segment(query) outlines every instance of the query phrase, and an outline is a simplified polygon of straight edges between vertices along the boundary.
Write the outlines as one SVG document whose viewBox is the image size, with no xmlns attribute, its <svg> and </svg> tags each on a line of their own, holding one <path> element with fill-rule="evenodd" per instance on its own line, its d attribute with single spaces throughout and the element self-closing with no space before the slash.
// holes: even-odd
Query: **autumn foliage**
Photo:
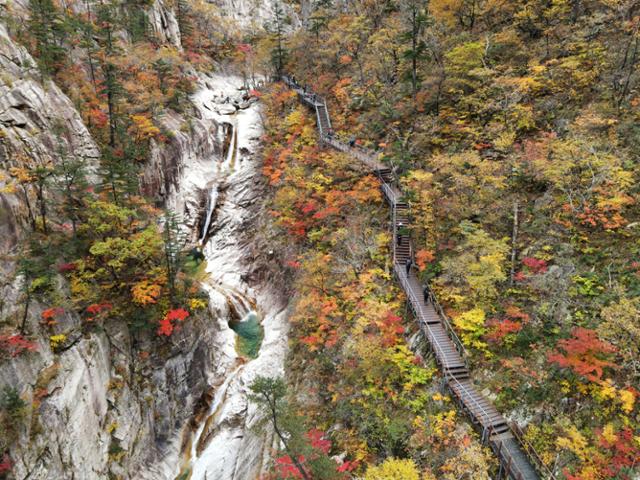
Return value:
<svg viewBox="0 0 640 480">
<path fill-rule="evenodd" d="M 604 368 L 610 368 L 615 367 L 615 364 L 605 359 L 617 350 L 615 347 L 609 343 L 599 339 L 595 331 L 580 327 L 577 327 L 573 329 L 571 338 L 559 341 L 557 346 L 558 350 L 548 355 L 548 361 L 561 367 L 571 369 L 575 374 L 583 376 L 592 381 L 596 381 L 602 378 Z"/>
<path fill-rule="evenodd" d="M 38 345 L 19 334 L 14 334 L 10 335 L 0 335 L 0 353 L 11 357 L 15 357 L 27 352 L 33 352 L 38 350 Z"/>
<path fill-rule="evenodd" d="M 165 336 L 171 336 L 174 331 L 179 328 L 179 322 L 183 322 L 189 316 L 189 312 L 181 308 L 173 309 L 168 311 L 159 323 L 158 335 Z"/>
</svg>

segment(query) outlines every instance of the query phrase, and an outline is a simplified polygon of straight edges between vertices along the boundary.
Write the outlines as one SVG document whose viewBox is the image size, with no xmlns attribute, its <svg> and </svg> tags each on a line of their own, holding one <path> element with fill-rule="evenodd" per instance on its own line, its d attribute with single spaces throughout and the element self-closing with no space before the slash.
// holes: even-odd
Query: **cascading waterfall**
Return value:
<svg viewBox="0 0 640 480">
<path fill-rule="evenodd" d="M 200 244 L 203 245 L 208 234 L 214 212 L 217 205 L 219 194 L 219 184 L 217 183 L 211 186 L 207 203 L 205 223 L 201 233 Z M 230 125 L 231 135 L 226 157 L 221 169 L 221 173 L 223 174 L 227 173 L 233 169 L 234 160 L 236 156 L 237 130 L 234 125 Z"/>
<path fill-rule="evenodd" d="M 203 230 L 199 236 L 207 262 L 206 271 L 210 278 L 203 283 L 209 292 L 211 309 L 214 313 L 217 358 L 209 371 L 212 402 L 194 432 L 180 464 L 174 466 L 175 478 L 195 480 L 246 480 L 259 478 L 267 462 L 273 439 L 270 433 L 258 434 L 252 429 L 259 417 L 256 407 L 247 398 L 249 387 L 257 375 L 282 376 L 287 339 L 286 303 L 272 283 L 265 279 L 249 285 L 247 279 L 254 266 L 246 261 L 256 262 L 252 228 L 265 197 L 260 187 L 262 178 L 260 157 L 253 152 L 259 151 L 262 128 L 259 105 L 251 105 L 235 112 L 231 111 L 226 96 L 240 95 L 237 87 L 242 80 L 228 77 L 208 77 L 207 87 L 195 95 L 194 99 L 204 117 L 214 119 L 219 125 L 228 125 L 232 118 L 231 135 L 228 126 L 223 131 L 229 143 L 224 156 L 211 164 L 203 164 L 204 170 L 187 171 L 197 191 L 207 186 L 210 190 Z M 224 184 L 224 196 L 218 193 Z M 209 236 L 209 229 L 215 232 Z"/>
<path fill-rule="evenodd" d="M 222 385 L 217 389 L 213 400 L 203 423 L 200 425 L 195 433 L 191 448 L 191 453 L 190 457 L 193 465 L 193 460 L 198 458 L 203 445 L 202 442 L 209 435 L 211 424 L 215 421 L 217 412 L 219 413 L 220 408 L 224 402 L 228 388 L 230 383 L 236 375 L 244 366 L 240 365 L 227 377 Z"/>
<path fill-rule="evenodd" d="M 216 206 L 219 193 L 217 184 L 210 189 L 210 194 L 208 198 L 207 205 L 207 211 L 205 219 L 205 224 L 203 228 L 200 240 L 200 245 L 204 244 L 204 242 L 208 233 L 211 222 L 211 219 Z"/>
</svg>

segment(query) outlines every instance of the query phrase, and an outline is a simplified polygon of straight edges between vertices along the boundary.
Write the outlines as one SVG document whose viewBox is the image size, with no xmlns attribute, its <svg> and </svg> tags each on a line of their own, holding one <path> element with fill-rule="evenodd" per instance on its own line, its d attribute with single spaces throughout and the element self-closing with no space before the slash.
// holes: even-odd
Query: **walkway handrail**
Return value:
<svg viewBox="0 0 640 480">
<path fill-rule="evenodd" d="M 437 299 L 435 293 L 427 282 L 427 287 L 429 291 L 429 297 L 436 311 L 441 319 L 444 326 L 448 333 L 452 338 L 457 350 L 462 356 L 465 359 L 469 358 L 468 353 L 462 342 L 453 328 L 442 306 Z"/>
<path fill-rule="evenodd" d="M 520 426 L 510 420 L 509 425 L 518 441 L 525 449 L 533 459 L 536 464 L 536 468 L 545 475 L 546 475 L 550 478 L 555 478 L 553 472 L 546 466 L 533 446 L 525 437 L 524 433 L 520 427 Z"/>
<path fill-rule="evenodd" d="M 446 356 L 444 351 L 436 338 L 432 335 L 430 326 L 425 322 L 422 326 L 428 331 L 429 341 L 431 345 L 436 347 L 436 356 L 439 357 L 445 379 L 449 381 L 449 377 L 454 378 L 446 367 Z M 394 261 L 394 268 L 404 290 L 410 298 L 410 303 L 413 302 L 418 306 L 420 301 L 419 301 L 410 285 L 407 275 L 402 273 L 404 267 L 397 262 Z M 414 306 L 414 311 L 416 311 Z M 420 322 L 419 315 L 418 317 Z"/>
<path fill-rule="evenodd" d="M 486 420 L 491 418 L 490 414 L 483 408 L 481 404 L 480 405 L 472 394 L 459 380 L 454 377 L 449 381 L 455 383 L 467 394 L 467 398 L 472 399 L 475 404 L 476 408 L 479 408 L 482 412 L 482 414 Z M 483 430 L 485 430 L 488 428 L 483 426 Z"/>
</svg>

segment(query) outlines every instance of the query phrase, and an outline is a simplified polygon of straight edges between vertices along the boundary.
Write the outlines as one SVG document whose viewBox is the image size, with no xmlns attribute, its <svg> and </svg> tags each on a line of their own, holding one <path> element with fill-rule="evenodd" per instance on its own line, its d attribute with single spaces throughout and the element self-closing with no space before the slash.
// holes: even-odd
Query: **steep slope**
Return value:
<svg viewBox="0 0 640 480">
<path fill-rule="evenodd" d="M 101 152 L 69 98 L 37 69 L 37 62 L 8 36 L 4 25 L 0 25 L 0 150 L 3 188 L 0 192 L 3 276 L 0 333 L 0 352 L 3 425 L 12 427 L 3 431 L 0 456 L 5 455 L 1 474 L 17 478 L 173 478 L 183 451 L 183 439 L 190 437 L 192 415 L 205 406 L 212 390 L 244 360 L 234 349 L 236 339 L 228 323 L 237 320 L 231 296 L 219 294 L 219 277 L 211 280 L 212 306 L 192 312 L 188 322 L 167 341 L 158 337 L 153 328 L 149 333 L 133 333 L 125 323 L 108 319 L 93 325 L 87 323 L 86 312 L 77 312 L 71 307 L 53 311 L 49 302 L 69 303 L 69 285 L 62 274 L 55 274 L 55 297 L 35 295 L 25 306 L 24 277 L 19 274 L 29 230 L 40 231 L 39 198 L 31 183 L 21 187 L 19 173 L 59 167 L 69 156 L 87 166 L 90 182 L 98 182 Z M 241 80 L 219 81 L 196 73 L 199 79 L 192 109 L 178 113 L 167 109 L 159 125 L 171 134 L 169 140 L 150 142 L 147 159 L 140 173 L 140 191 L 177 213 L 196 240 L 202 233 L 204 201 L 213 183 L 220 186 L 222 198 L 208 234 L 218 246 L 208 254 L 214 263 L 222 252 L 235 262 L 230 268 L 244 272 L 222 283 L 246 290 L 248 302 L 259 308 L 268 331 L 264 343 L 276 369 L 282 362 L 284 334 L 282 306 L 275 289 L 263 289 L 264 280 L 277 275 L 277 264 L 267 265 L 251 233 L 261 208 L 261 183 L 255 174 L 259 171 L 259 116 L 251 112 L 242 128 L 247 130 L 234 153 L 239 173 L 223 179 L 222 173 L 227 155 L 227 135 L 233 116 L 208 114 L 211 109 L 229 113 L 226 97 L 242 103 Z M 180 48 L 180 34 L 173 11 L 159 2 L 150 7 L 149 18 L 157 39 Z M 241 447 L 243 468 L 261 470 L 263 450 L 259 440 L 246 434 L 252 448 Z M 68 227 L 56 214 L 57 197 L 47 191 L 49 228 L 56 232 Z M 238 412 L 232 422 L 242 422 L 243 412 Z M 248 380 L 238 378 L 239 390 Z M 10 464 L 10 474 L 3 470 Z"/>
</svg>

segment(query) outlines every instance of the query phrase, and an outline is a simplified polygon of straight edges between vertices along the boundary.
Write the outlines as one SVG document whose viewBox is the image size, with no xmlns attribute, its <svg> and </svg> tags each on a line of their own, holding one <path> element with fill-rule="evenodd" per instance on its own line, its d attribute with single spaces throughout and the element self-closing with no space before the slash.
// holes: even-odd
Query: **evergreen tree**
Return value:
<svg viewBox="0 0 640 480">
<path fill-rule="evenodd" d="M 101 189 L 107 191 L 116 205 L 121 206 L 125 204 L 125 199 L 130 195 L 137 192 L 139 188 L 137 165 L 133 162 L 128 160 L 128 156 L 123 149 L 115 149 L 107 148 L 103 151 L 101 166 L 101 174 L 102 180 Z M 134 142 L 126 142 L 129 144 L 134 144 Z"/>
<path fill-rule="evenodd" d="M 28 32 L 35 41 L 35 55 L 38 60 L 41 71 L 44 75 L 51 75 L 56 73 L 62 66 L 65 60 L 65 50 L 62 45 L 66 36 L 65 29 L 64 20 L 52 0 L 31 0 L 29 3 L 29 20 L 27 24 Z"/>
<path fill-rule="evenodd" d="M 193 24 L 190 17 L 190 9 L 187 0 L 176 0 L 175 14 L 179 29 L 181 37 L 181 41 L 184 43 L 192 36 L 193 32 Z"/>
<path fill-rule="evenodd" d="M 102 89 L 100 93 L 106 96 L 107 100 L 109 123 L 109 145 L 112 149 L 116 147 L 117 117 L 118 114 L 117 109 L 118 98 L 122 93 L 122 88 L 118 80 L 118 69 L 114 62 L 114 58 L 119 52 L 114 36 L 117 25 L 117 9 L 113 3 L 101 3 L 97 11 L 97 23 L 99 27 L 97 33 L 98 42 L 101 48 L 102 68 L 104 80 Z"/>
<path fill-rule="evenodd" d="M 271 59 L 277 74 L 280 75 L 282 74 L 286 56 L 286 52 L 284 47 L 285 25 L 286 18 L 284 9 L 281 2 L 279 0 L 274 3 L 272 21 L 267 23 L 265 27 L 272 36 L 276 44 L 275 48 L 271 51 Z"/>
<path fill-rule="evenodd" d="M 61 194 L 62 199 L 58 206 L 63 216 L 71 222 L 74 240 L 77 236 L 77 228 L 78 224 L 82 219 L 82 214 L 86 206 L 86 201 L 88 183 L 86 176 L 86 169 L 83 161 L 76 158 L 70 158 L 62 146 L 59 149 L 59 161 L 54 170 L 54 183 L 55 189 Z"/>
<path fill-rule="evenodd" d="M 148 18 L 144 9 L 145 3 L 137 0 L 129 0 L 124 5 L 125 18 L 124 19 L 124 26 L 132 42 L 135 43 L 143 40 L 147 37 L 148 29 Z"/>
<path fill-rule="evenodd" d="M 177 219 L 176 213 L 166 211 L 164 219 L 164 228 L 163 233 L 165 264 L 167 275 L 167 282 L 169 290 L 170 301 L 172 306 L 177 306 L 177 294 L 176 281 L 178 273 L 183 269 L 185 259 L 183 253 L 186 242 L 186 236 Z"/>
<path fill-rule="evenodd" d="M 403 39 L 411 45 L 404 51 L 404 57 L 411 62 L 410 76 L 411 88 L 415 107 L 416 96 L 420 86 L 419 67 L 419 62 L 426 58 L 427 48 L 422 36 L 429 23 L 429 18 L 427 10 L 428 3 L 424 0 L 404 0 L 403 5 L 410 29 L 403 34 Z"/>
</svg>

